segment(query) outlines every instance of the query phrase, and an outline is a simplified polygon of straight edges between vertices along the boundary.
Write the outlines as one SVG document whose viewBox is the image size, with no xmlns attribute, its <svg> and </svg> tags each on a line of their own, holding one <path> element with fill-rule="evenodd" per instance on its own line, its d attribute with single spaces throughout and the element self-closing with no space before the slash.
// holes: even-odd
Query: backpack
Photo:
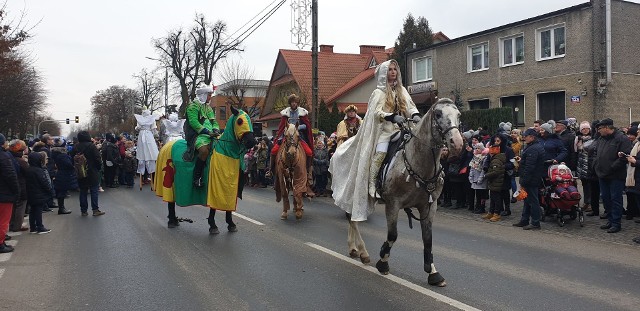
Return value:
<svg viewBox="0 0 640 311">
<path fill-rule="evenodd" d="M 76 174 L 78 179 L 82 179 L 88 177 L 88 167 L 87 160 L 83 153 L 79 152 L 73 157 L 73 163 Z"/>
</svg>

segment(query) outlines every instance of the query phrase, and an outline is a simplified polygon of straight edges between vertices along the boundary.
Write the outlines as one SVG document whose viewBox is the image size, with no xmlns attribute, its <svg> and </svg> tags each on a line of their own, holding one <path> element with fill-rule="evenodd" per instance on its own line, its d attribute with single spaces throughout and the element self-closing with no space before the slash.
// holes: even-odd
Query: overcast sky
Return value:
<svg viewBox="0 0 640 311">
<path fill-rule="evenodd" d="M 136 86 L 132 75 L 144 68 L 153 69 L 158 64 L 144 57 L 157 57 L 151 43 L 153 38 L 163 37 L 170 30 L 182 27 L 189 28 L 196 13 L 202 13 L 210 21 L 222 20 L 227 23 L 230 35 L 270 4 L 274 0 L 235 0 L 231 1 L 175 0 L 8 0 L 8 10 L 12 17 L 25 10 L 28 25 L 36 25 L 31 32 L 33 37 L 25 46 L 35 57 L 37 68 L 45 78 L 44 87 L 47 91 L 50 115 L 56 119 L 72 118 L 78 114 L 84 122 L 90 117 L 90 99 L 96 91 L 105 89 L 112 85 Z M 334 52 L 357 53 L 361 44 L 392 46 L 408 13 L 415 17 L 425 16 L 434 32 L 441 31 L 451 39 L 585 2 L 588 0 L 437 0 L 319 0 L 319 44 L 334 44 Z M 298 49 L 291 41 L 291 0 L 287 1 L 279 10 L 243 43 L 244 53 L 231 56 L 254 71 L 254 79 L 270 80 L 278 49 Z M 67 131 L 63 123 L 63 134 Z M 213 81 L 218 84 L 225 81 Z"/>
</svg>

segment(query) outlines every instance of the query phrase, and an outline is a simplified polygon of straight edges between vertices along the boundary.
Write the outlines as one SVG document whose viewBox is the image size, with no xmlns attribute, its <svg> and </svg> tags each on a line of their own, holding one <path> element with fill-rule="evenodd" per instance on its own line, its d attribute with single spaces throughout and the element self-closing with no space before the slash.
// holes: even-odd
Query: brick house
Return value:
<svg viewBox="0 0 640 311">
<path fill-rule="evenodd" d="M 538 16 L 431 45 L 425 48 L 408 51 L 406 55 L 407 68 L 403 77 L 414 100 L 421 110 L 426 110 L 437 96 L 448 97 L 459 95 L 466 109 L 480 109 L 500 107 L 511 107 L 516 121 L 520 127 L 530 126 L 535 119 L 556 120 L 575 117 L 578 121 L 600 119 L 610 116 L 618 126 L 628 125 L 630 119 L 640 120 L 640 107 L 636 104 L 640 96 L 640 58 L 636 56 L 640 40 L 640 31 L 635 27 L 640 19 L 640 4 L 617 0 L 593 0 L 588 2 Z"/>
<path fill-rule="evenodd" d="M 330 110 L 335 102 L 341 111 L 350 104 L 356 104 L 360 109 L 361 114 L 365 112 L 367 103 L 373 89 L 375 89 L 374 72 L 376 65 L 387 60 L 392 51 L 383 46 L 367 45 L 360 45 L 359 54 L 335 53 L 332 45 L 320 45 L 318 56 L 318 99 L 319 105 L 326 105 Z M 301 97 L 301 106 L 307 109 L 312 115 L 315 110 L 311 106 L 312 100 L 312 82 L 311 51 L 287 50 L 281 49 L 278 54 L 267 93 L 260 120 L 265 125 L 266 132 L 273 135 L 279 123 L 280 117 L 279 111 L 288 106 L 287 97 L 294 92 Z"/>
<path fill-rule="evenodd" d="M 252 121 L 256 121 L 264 104 L 264 100 L 269 81 L 264 80 L 244 79 L 236 79 L 222 84 L 216 87 L 216 96 L 213 97 L 212 104 L 216 117 L 221 129 L 225 128 L 228 117 L 231 112 L 230 105 L 233 104 L 237 108 L 237 103 L 242 99 L 244 108 L 251 117 Z"/>
</svg>

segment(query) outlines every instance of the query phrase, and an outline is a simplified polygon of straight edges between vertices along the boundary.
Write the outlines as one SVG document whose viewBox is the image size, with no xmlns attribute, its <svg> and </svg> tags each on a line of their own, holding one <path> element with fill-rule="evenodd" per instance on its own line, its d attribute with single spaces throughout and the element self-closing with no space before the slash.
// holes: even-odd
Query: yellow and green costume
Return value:
<svg viewBox="0 0 640 311">
<path fill-rule="evenodd" d="M 219 125 L 215 117 L 215 114 L 213 108 L 207 104 L 203 104 L 197 99 L 196 99 L 190 103 L 186 109 L 186 114 L 189 125 L 198 135 L 195 142 L 195 146 L 196 150 L 205 145 L 210 144 L 211 140 L 210 136 L 207 134 L 202 134 L 203 129 L 207 128 L 210 132 L 214 129 L 219 129 Z"/>
</svg>

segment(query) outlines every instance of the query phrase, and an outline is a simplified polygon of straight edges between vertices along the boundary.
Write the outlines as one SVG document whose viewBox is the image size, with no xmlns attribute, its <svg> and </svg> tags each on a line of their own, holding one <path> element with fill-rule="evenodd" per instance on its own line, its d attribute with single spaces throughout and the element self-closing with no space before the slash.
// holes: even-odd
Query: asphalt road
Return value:
<svg viewBox="0 0 640 311">
<path fill-rule="evenodd" d="M 543 231 L 531 232 L 511 227 L 514 217 L 499 223 L 480 221 L 477 216 L 458 210 L 441 210 L 436 217 L 434 232 L 434 254 L 436 267 L 447 280 L 448 286 L 443 288 L 429 287 L 423 267 L 419 226 L 409 229 L 405 215 L 400 216 L 398 241 L 391 251 L 391 276 L 383 277 L 372 267 L 348 258 L 346 240 L 347 224 L 342 211 L 328 198 L 305 199 L 305 217 L 301 220 L 279 220 L 281 205 L 276 202 L 272 188 L 246 188 L 235 219 L 239 232 L 227 232 L 223 212 L 215 217 L 222 233 L 218 235 L 208 235 L 207 209 L 202 207 L 178 208 L 178 216 L 194 219 L 194 223 L 183 223 L 176 229 L 167 229 L 166 205 L 147 188 L 142 191 L 124 188 L 110 189 L 100 195 L 100 205 L 106 216 L 79 216 L 77 193 L 67 200 L 71 215 L 44 214 L 44 224 L 54 231 L 45 235 L 22 234 L 13 238 L 17 250 L 10 255 L 0 254 L 0 309 L 15 310 L 347 310 L 589 310 L 639 310 L 640 304 L 640 248 L 626 238 L 639 232 L 640 225 L 626 220 L 621 234 L 608 235 L 597 228 L 598 220 L 591 218 L 583 229 L 571 222 L 561 229 L 554 223 L 543 223 Z M 373 263 L 386 236 L 383 206 L 379 206 L 374 215 L 360 226 Z"/>
</svg>

